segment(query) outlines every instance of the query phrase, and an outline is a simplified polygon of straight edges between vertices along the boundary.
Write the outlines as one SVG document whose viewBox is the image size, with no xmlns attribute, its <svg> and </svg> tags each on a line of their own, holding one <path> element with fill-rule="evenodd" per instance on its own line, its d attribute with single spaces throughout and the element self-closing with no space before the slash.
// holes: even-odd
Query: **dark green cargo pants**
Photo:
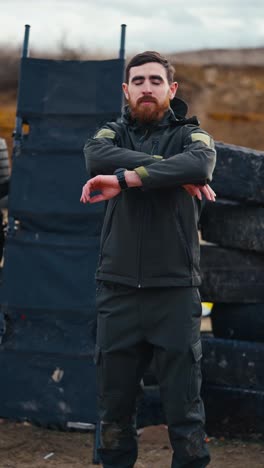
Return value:
<svg viewBox="0 0 264 468">
<path fill-rule="evenodd" d="M 208 465 L 210 459 L 204 438 L 204 407 L 200 397 L 201 377 L 200 362 L 202 354 L 200 336 L 201 304 L 198 289 L 193 287 L 157 288 L 139 289 L 113 283 L 99 282 L 97 290 L 97 304 L 98 320 L 96 353 L 99 411 L 101 426 L 100 454 L 104 468 L 133 468 L 137 457 L 137 440 L 134 419 L 138 391 L 142 377 L 152 358 L 153 358 L 162 401 L 166 416 L 170 440 L 173 449 L 172 468 L 202 468 Z"/>
</svg>

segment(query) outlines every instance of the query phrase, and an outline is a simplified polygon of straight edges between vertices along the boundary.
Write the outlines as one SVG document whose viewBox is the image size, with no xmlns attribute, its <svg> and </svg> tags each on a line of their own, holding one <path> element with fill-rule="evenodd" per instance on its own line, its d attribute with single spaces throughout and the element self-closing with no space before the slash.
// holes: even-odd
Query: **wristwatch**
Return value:
<svg viewBox="0 0 264 468">
<path fill-rule="evenodd" d="M 120 168 L 114 171 L 114 176 L 115 174 L 117 178 L 120 186 L 121 190 L 125 190 L 129 188 L 128 187 L 125 177 L 125 175 L 124 174 L 127 169 L 123 168 Z"/>
</svg>

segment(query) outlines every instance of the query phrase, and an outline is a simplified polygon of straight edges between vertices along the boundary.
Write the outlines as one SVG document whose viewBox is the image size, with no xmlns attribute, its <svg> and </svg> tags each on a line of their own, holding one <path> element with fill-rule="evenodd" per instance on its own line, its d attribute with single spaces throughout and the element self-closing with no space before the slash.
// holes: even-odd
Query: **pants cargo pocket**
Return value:
<svg viewBox="0 0 264 468">
<path fill-rule="evenodd" d="M 189 401 L 193 401 L 195 399 L 199 397 L 200 393 L 202 380 L 201 369 L 202 347 L 201 340 L 200 340 L 195 343 L 191 345 L 192 364 L 191 367 L 190 377 L 188 393 L 188 397 Z"/>
<path fill-rule="evenodd" d="M 94 360 L 94 364 L 97 365 L 99 364 L 101 355 L 101 348 L 97 345 L 95 345 Z"/>
</svg>

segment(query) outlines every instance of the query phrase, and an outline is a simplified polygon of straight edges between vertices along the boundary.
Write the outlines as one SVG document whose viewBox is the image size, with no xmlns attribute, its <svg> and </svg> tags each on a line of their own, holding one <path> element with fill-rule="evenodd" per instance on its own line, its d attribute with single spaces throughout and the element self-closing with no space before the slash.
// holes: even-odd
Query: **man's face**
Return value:
<svg viewBox="0 0 264 468">
<path fill-rule="evenodd" d="M 170 104 L 170 100 L 176 95 L 178 84 L 175 82 L 169 85 L 165 68 L 160 63 L 152 62 L 142 65 L 130 68 L 129 80 L 128 84 L 123 82 L 123 90 L 131 110 L 132 117 L 137 119 L 143 123 L 147 123 L 160 120 L 168 109 Z"/>
</svg>

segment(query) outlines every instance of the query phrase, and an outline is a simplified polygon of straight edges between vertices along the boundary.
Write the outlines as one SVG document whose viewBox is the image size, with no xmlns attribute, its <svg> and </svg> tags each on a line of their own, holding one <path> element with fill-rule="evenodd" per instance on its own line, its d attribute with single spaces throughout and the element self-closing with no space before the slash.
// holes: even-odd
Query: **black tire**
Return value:
<svg viewBox="0 0 264 468">
<path fill-rule="evenodd" d="M 203 355 L 202 364 L 203 382 L 206 384 L 240 388 L 250 390 L 264 391 L 264 344 L 262 343 L 216 338 L 202 334 L 202 343 Z M 144 391 L 158 386 L 153 363 L 152 363 L 144 376 Z"/>
<path fill-rule="evenodd" d="M 209 435 L 225 435 L 229 437 L 249 436 L 251 434 L 264 434 L 264 392 L 260 391 L 253 391 L 232 387 L 226 387 L 214 385 L 203 385 L 202 390 L 202 396 L 204 401 L 206 414 L 206 429 Z M 157 386 L 155 387 L 146 389 L 145 395 L 138 412 L 138 427 L 143 427 L 153 425 L 166 424 L 166 419 L 162 407 Z"/>
<path fill-rule="evenodd" d="M 252 391 L 260 391 L 264 392 L 264 344 L 260 343 L 235 340 L 231 340 L 209 337 L 203 337 L 202 340 L 203 353 L 202 366 L 203 380 L 204 384 L 239 388 Z"/>
<path fill-rule="evenodd" d="M 203 210 L 200 220 L 202 236 L 203 240 L 217 244 L 220 246 L 260 252 L 264 253 L 264 238 L 263 234 L 264 224 L 264 206 L 255 206 L 244 203 L 233 202 L 229 200 L 219 200 L 214 203 L 207 202 Z"/>
<path fill-rule="evenodd" d="M 258 203 L 264 203 L 264 197 L 263 181 L 264 171 L 264 153 L 259 151 L 248 148 L 218 142 L 216 145 L 217 155 L 217 163 L 215 168 L 212 186 L 219 197 L 235 200 L 250 201 Z"/>
<path fill-rule="evenodd" d="M 211 245 L 201 245 L 201 264 L 202 284 L 200 290 L 203 301 L 217 303 L 221 302 L 228 303 L 264 303 L 264 255 L 254 252 L 223 248 Z"/>
<path fill-rule="evenodd" d="M 264 434 L 264 392 L 251 391 L 238 388 L 204 385 L 202 393 L 205 406 L 206 416 L 206 428 L 209 435 L 211 434 L 215 436 L 220 435 L 225 435 L 229 437 L 249 437 L 250 434 Z"/>
<path fill-rule="evenodd" d="M 214 303 L 211 314 L 212 326 L 213 332 L 215 337 L 251 341 L 264 342 L 264 303 L 252 304 L 232 303 L 234 304 Z"/>
</svg>

